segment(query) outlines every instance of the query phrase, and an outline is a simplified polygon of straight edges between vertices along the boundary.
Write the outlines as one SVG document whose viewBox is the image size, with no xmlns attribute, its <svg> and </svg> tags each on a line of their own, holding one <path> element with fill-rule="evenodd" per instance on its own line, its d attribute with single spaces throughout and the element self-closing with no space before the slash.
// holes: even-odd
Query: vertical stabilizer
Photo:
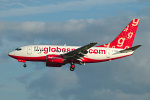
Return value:
<svg viewBox="0 0 150 100">
<path fill-rule="evenodd" d="M 115 48 L 126 49 L 132 47 L 132 46 L 134 39 L 137 29 L 137 28 L 139 24 L 140 19 L 133 19 L 126 27 L 114 40 L 110 43 L 98 46 L 96 47 L 102 47 L 111 48 Z"/>
</svg>

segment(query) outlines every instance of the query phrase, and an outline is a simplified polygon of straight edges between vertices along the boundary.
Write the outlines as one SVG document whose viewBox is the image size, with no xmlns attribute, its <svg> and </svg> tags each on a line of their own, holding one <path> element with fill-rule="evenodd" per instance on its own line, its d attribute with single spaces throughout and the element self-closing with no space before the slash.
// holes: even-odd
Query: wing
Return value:
<svg viewBox="0 0 150 100">
<path fill-rule="evenodd" d="M 88 52 L 87 50 L 97 44 L 98 43 L 91 43 L 89 44 L 84 46 L 76 49 L 67 53 L 63 54 L 62 55 L 65 60 L 78 60 L 85 56 Z"/>
</svg>

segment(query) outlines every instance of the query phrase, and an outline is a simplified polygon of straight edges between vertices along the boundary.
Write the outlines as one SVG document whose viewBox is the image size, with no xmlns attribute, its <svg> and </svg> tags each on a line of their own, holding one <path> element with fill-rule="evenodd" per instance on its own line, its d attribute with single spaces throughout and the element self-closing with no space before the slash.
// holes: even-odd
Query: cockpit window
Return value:
<svg viewBox="0 0 150 100">
<path fill-rule="evenodd" d="M 16 48 L 15 50 L 19 51 L 23 49 L 20 48 Z"/>
</svg>

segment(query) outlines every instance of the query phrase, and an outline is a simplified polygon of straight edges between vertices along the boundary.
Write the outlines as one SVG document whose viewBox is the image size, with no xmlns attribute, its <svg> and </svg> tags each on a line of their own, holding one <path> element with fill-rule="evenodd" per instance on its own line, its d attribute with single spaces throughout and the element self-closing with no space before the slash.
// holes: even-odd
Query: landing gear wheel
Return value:
<svg viewBox="0 0 150 100">
<path fill-rule="evenodd" d="M 24 68 L 28 66 L 26 65 L 25 63 L 23 66 Z"/>
<path fill-rule="evenodd" d="M 74 71 L 75 68 L 70 67 L 70 71 Z"/>
<path fill-rule="evenodd" d="M 71 63 L 70 71 L 74 71 L 75 67 L 74 63 Z"/>
</svg>

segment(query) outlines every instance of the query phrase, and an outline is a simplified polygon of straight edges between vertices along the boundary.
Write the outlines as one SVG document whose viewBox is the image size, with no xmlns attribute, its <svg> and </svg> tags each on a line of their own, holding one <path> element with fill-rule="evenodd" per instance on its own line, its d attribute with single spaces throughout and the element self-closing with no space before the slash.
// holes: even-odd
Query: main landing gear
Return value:
<svg viewBox="0 0 150 100">
<path fill-rule="evenodd" d="M 75 64 L 72 62 L 71 61 L 70 71 L 74 71 L 75 67 Z"/>
</svg>

